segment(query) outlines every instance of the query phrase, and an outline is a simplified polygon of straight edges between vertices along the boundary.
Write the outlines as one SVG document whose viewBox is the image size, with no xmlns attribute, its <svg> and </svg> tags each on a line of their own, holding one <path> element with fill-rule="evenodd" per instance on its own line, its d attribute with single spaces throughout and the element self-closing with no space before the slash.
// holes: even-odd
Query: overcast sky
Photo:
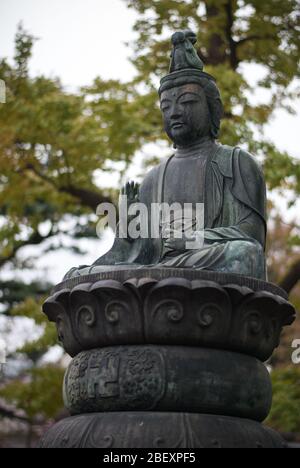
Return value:
<svg viewBox="0 0 300 468">
<path fill-rule="evenodd" d="M 0 0 L 0 56 L 12 57 L 14 46 L 14 38 L 18 23 L 22 21 L 26 29 L 39 39 L 34 48 L 34 53 L 31 62 L 31 72 L 35 74 L 42 73 L 48 76 L 59 76 L 65 85 L 75 87 L 88 84 L 99 74 L 105 78 L 116 78 L 129 79 L 133 76 L 134 70 L 127 59 L 131 50 L 125 46 L 124 42 L 133 39 L 132 27 L 135 17 L 135 13 L 127 8 L 122 0 Z"/>
<path fill-rule="evenodd" d="M 25 29 L 39 38 L 34 47 L 33 55 L 30 65 L 30 71 L 32 75 L 42 74 L 52 77 L 59 77 L 67 89 L 76 90 L 80 85 L 89 85 L 98 74 L 105 79 L 110 78 L 128 80 L 134 76 L 134 69 L 129 60 L 131 49 L 124 44 L 134 39 L 133 25 L 137 16 L 135 12 L 127 8 L 123 0 L 0 0 L 0 57 L 6 56 L 12 59 L 14 51 L 14 38 L 18 23 L 22 21 Z M 299 132 L 299 116 L 289 116 L 285 111 L 278 111 L 275 118 L 268 124 L 267 135 L 283 150 L 287 150 L 295 157 L 300 157 Z M 91 252 L 85 259 L 74 259 L 74 256 L 67 254 L 59 254 L 64 260 L 58 263 L 55 255 L 47 257 L 47 267 L 51 279 L 58 278 L 74 263 L 89 263 L 111 243 L 109 236 L 104 244 L 90 244 Z M 245 68 L 253 85 L 260 71 L 251 65 Z M 23 248 L 23 255 L 27 255 L 28 251 Z M 43 259 L 39 259 L 39 266 L 43 263 Z M 299 102 L 295 105 L 300 110 Z M 265 97 L 260 95 L 259 99 Z"/>
</svg>

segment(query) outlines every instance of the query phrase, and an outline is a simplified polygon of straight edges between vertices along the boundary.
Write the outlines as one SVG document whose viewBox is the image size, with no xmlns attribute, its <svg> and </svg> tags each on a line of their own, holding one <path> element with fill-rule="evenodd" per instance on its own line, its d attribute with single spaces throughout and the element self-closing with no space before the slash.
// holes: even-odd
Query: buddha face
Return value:
<svg viewBox="0 0 300 468">
<path fill-rule="evenodd" d="M 163 117 L 165 131 L 171 140 L 179 147 L 185 147 L 197 142 L 202 138 L 209 135 L 211 126 L 210 115 L 205 93 L 199 84 L 187 84 L 163 91 L 160 98 L 160 104 Z"/>
</svg>

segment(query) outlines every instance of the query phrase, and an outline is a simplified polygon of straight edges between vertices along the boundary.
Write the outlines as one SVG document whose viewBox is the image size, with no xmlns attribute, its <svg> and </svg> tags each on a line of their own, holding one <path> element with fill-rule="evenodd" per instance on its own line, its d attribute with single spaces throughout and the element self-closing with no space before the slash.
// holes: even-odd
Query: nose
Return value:
<svg viewBox="0 0 300 468">
<path fill-rule="evenodd" d="M 173 121 L 174 120 L 178 118 L 181 117 L 182 113 L 182 110 L 180 105 L 176 103 L 174 103 L 171 108 L 170 117 Z"/>
</svg>

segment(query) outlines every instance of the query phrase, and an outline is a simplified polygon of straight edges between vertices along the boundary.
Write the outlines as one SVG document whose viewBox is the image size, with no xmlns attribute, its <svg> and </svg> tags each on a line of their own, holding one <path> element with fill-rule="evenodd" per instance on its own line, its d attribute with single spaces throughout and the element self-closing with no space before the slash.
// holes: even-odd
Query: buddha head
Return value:
<svg viewBox="0 0 300 468">
<path fill-rule="evenodd" d="M 162 78 L 159 92 L 161 109 L 166 133 L 176 146 L 181 147 L 185 147 L 195 143 L 205 137 L 210 136 L 213 140 L 218 137 L 223 109 L 220 94 L 213 77 L 203 71 L 203 64 L 197 54 L 193 45 L 196 41 L 196 36 L 190 31 L 184 31 L 173 34 L 172 39 L 173 49 L 171 57 L 170 73 Z"/>
</svg>

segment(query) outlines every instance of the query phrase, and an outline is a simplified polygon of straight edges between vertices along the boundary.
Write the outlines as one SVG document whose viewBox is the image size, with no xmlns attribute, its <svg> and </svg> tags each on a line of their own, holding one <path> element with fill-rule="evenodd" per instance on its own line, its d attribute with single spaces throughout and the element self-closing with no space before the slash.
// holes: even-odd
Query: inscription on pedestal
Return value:
<svg viewBox="0 0 300 468">
<path fill-rule="evenodd" d="M 118 397 L 125 408 L 131 407 L 137 409 L 152 409 L 163 396 L 165 391 L 165 360 L 159 351 L 148 348 L 142 350 L 123 348 L 122 352 L 116 348 L 116 350 L 94 350 L 81 353 L 73 359 L 65 376 L 64 389 L 64 397 L 66 406 L 76 414 L 78 401 L 80 398 L 80 410 L 91 411 L 98 409 L 100 400 L 104 411 L 112 409 L 115 401 Z"/>
</svg>

